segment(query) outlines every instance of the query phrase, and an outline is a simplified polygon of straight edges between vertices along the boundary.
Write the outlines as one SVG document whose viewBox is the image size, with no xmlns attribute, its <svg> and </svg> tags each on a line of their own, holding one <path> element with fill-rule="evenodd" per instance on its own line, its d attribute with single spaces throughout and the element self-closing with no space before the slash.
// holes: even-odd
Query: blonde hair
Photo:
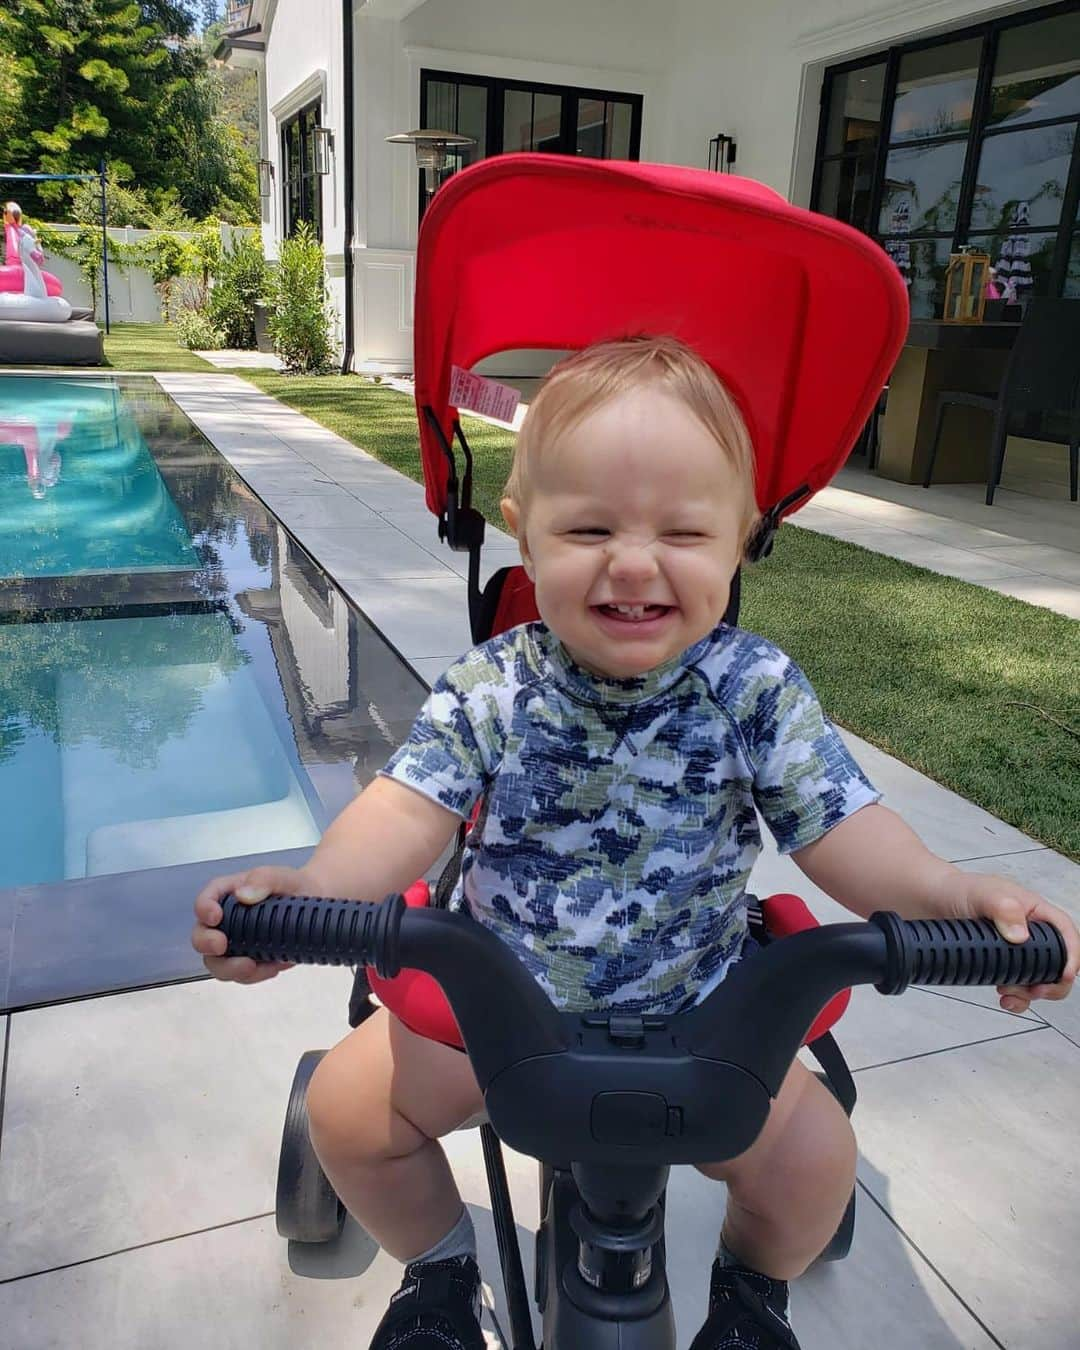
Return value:
<svg viewBox="0 0 1080 1350">
<path fill-rule="evenodd" d="M 20 205 L 14 201 L 9 201 L 5 203 L 4 210 L 5 214 L 10 214 L 16 224 L 21 220 L 22 214 Z"/>
<path fill-rule="evenodd" d="M 539 453 L 604 403 L 631 390 L 655 384 L 689 409 L 715 441 L 734 469 L 745 497 L 741 521 L 743 546 L 759 518 L 755 495 L 755 458 L 749 434 L 737 404 L 714 371 L 696 352 L 676 338 L 664 336 L 638 336 L 597 343 L 567 358 L 552 368 L 531 404 L 517 437 L 512 468 L 503 494 L 524 511 L 531 491 L 531 467 Z"/>
</svg>

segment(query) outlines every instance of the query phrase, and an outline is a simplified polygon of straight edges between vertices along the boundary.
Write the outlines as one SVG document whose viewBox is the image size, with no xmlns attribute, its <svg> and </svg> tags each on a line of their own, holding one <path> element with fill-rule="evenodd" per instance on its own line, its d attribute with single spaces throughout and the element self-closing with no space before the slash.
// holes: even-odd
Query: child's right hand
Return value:
<svg viewBox="0 0 1080 1350">
<path fill-rule="evenodd" d="M 194 909 L 197 922 L 192 933 L 192 946 L 201 955 L 207 969 L 216 979 L 248 984 L 264 981 L 291 967 L 289 962 L 256 962 L 250 957 L 226 957 L 227 939 L 219 928 L 223 915 L 221 900 L 231 892 L 244 904 L 258 903 L 271 894 L 302 895 L 310 893 L 310 884 L 303 870 L 282 866 L 261 866 L 246 872 L 215 878 L 206 885 L 196 898 Z"/>
</svg>

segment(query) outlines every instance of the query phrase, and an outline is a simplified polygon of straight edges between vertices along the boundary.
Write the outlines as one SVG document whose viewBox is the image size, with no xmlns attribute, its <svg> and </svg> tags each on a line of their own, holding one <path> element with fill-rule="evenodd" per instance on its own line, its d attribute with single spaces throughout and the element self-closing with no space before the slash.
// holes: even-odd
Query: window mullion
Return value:
<svg viewBox="0 0 1080 1350">
<path fill-rule="evenodd" d="M 970 232 L 970 220 L 982 151 L 984 133 L 988 117 L 992 86 L 992 76 L 997 54 L 998 34 L 993 28 L 985 35 L 980 60 L 980 67 L 973 101 L 971 125 L 968 132 L 968 143 L 957 206 L 957 215 L 954 236 L 954 246 L 967 239 Z"/>
<path fill-rule="evenodd" d="M 888 53 L 881 110 L 881 128 L 875 161 L 874 174 L 869 211 L 869 232 L 874 237 L 878 237 L 881 204 L 884 191 L 885 173 L 891 137 L 891 127 L 894 111 L 900 59 L 900 50 L 895 48 Z"/>
<path fill-rule="evenodd" d="M 1069 174 L 1062 204 L 1062 212 L 1058 227 L 1058 234 L 1050 270 L 1049 284 L 1051 295 L 1061 295 L 1063 291 L 1075 226 L 1077 221 L 1077 209 L 1080 202 L 1080 124 L 1076 126 Z"/>
</svg>

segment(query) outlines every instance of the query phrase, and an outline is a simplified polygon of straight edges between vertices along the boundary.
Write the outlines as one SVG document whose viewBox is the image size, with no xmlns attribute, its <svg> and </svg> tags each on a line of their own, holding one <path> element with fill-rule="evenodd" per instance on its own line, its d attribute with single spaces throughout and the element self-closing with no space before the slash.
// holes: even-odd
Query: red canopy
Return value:
<svg viewBox="0 0 1080 1350">
<path fill-rule="evenodd" d="M 908 329 L 908 295 L 896 267 L 871 239 L 832 219 L 791 206 L 769 188 L 748 179 L 675 166 L 520 154 L 492 157 L 456 174 L 435 194 L 424 216 L 418 244 L 415 319 L 415 381 L 428 506 L 438 515 L 445 508 L 447 460 L 421 409 L 431 407 L 450 442 L 456 410 L 448 404 L 452 365 L 468 369 L 488 355 L 513 348 L 580 349 L 600 339 L 638 334 L 675 335 L 694 347 L 719 374 L 742 407 L 757 454 L 759 505 L 766 510 L 806 483 L 812 492 L 825 485 L 844 461 L 880 395 Z"/>
</svg>

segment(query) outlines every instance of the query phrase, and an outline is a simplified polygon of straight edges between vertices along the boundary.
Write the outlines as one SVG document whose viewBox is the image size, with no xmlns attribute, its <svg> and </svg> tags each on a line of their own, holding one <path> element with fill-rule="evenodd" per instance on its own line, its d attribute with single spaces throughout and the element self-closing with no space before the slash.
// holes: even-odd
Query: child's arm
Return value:
<svg viewBox="0 0 1080 1350">
<path fill-rule="evenodd" d="M 930 852 L 900 817 L 878 803 L 861 808 L 813 843 L 791 854 L 801 869 L 817 886 L 864 919 L 876 910 L 892 910 L 907 918 L 991 918 L 1005 939 L 1018 942 L 1026 940 L 1028 919 L 1049 921 L 1063 933 L 1069 955 L 1064 976 L 1057 985 L 1000 988 L 1001 1005 L 1009 1011 L 1023 1012 L 1033 998 L 1061 999 L 1069 993 L 1080 965 L 1080 934 L 1069 915 L 1014 882 L 999 877 L 964 872 Z"/>
<path fill-rule="evenodd" d="M 250 958 L 225 958 L 226 938 L 220 931 L 222 897 L 232 892 L 244 903 L 256 903 L 272 893 L 301 894 L 374 901 L 404 890 L 430 869 L 461 824 L 461 817 L 395 781 L 380 777 L 368 786 L 331 824 L 309 860 L 299 869 L 269 866 L 214 879 L 201 891 L 195 902 L 196 923 L 191 942 L 215 978 L 245 983 L 261 982 L 287 967 L 280 963 L 256 963 Z"/>
</svg>

